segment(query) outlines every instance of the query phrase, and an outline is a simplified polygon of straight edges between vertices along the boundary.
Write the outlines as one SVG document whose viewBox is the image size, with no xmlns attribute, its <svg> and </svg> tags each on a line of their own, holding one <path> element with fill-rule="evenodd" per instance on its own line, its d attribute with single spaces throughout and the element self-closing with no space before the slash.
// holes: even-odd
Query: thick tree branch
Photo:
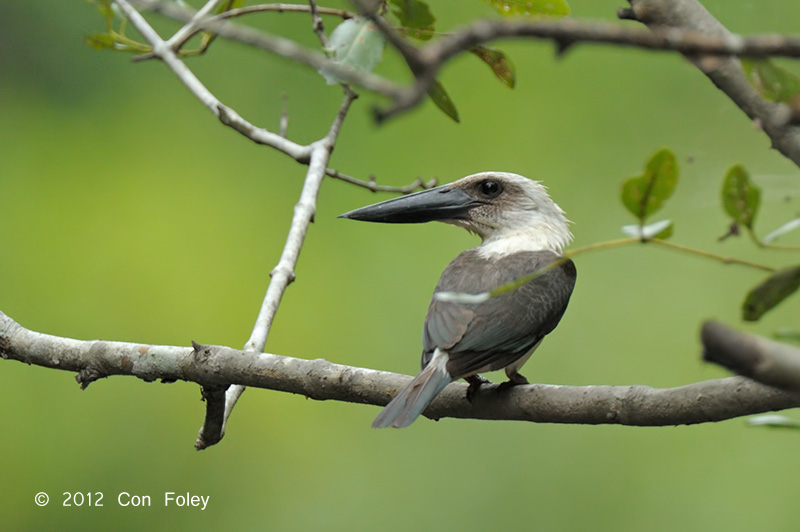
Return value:
<svg viewBox="0 0 800 532">
<path fill-rule="evenodd" d="M 791 391 L 800 391 L 800 349 L 793 346 L 765 338 L 736 331 L 718 322 L 708 321 L 702 326 L 701 337 L 704 347 L 703 356 L 704 360 L 716 363 L 734 372 L 768 385 Z"/>
<path fill-rule="evenodd" d="M 167 381 L 182 380 L 198 383 L 208 390 L 234 384 L 298 394 L 317 400 L 333 400 L 382 406 L 412 378 L 408 376 L 336 364 L 321 359 L 307 360 L 216 346 L 175 347 L 104 341 L 82 341 L 43 334 L 23 328 L 0 311 L 0 357 L 51 368 L 78 372 L 77 380 L 84 386 L 99 378 L 115 375 L 135 376 L 149 382 L 158 379 Z M 433 420 L 446 417 L 497 420 L 515 420 L 552 423 L 613 424 L 643 426 L 664 426 L 703 423 L 800 406 L 800 394 L 786 392 L 740 377 L 731 377 L 666 389 L 658 389 L 645 386 L 564 386 L 539 384 L 502 389 L 497 385 L 486 385 L 470 402 L 465 399 L 467 384 L 453 382 L 426 410 L 425 415 Z"/>
<path fill-rule="evenodd" d="M 734 57 L 711 57 L 708 49 L 699 49 L 692 52 L 684 51 L 692 62 L 754 122 L 761 127 L 770 139 L 773 147 L 800 167 L 800 132 L 789 124 L 792 119 L 792 112 L 786 105 L 766 101 L 747 80 L 739 60 Z M 647 25 L 655 34 L 676 30 L 703 32 L 710 38 L 717 38 L 725 41 L 743 39 L 730 32 L 696 0 L 629 0 L 632 9 L 626 14 Z M 761 51 L 770 51 L 769 55 L 781 55 L 797 57 L 799 39 L 774 36 L 758 37 L 764 44 L 772 38 L 774 47 L 765 46 Z M 759 54 L 740 54 L 739 55 L 759 56 Z"/>
</svg>

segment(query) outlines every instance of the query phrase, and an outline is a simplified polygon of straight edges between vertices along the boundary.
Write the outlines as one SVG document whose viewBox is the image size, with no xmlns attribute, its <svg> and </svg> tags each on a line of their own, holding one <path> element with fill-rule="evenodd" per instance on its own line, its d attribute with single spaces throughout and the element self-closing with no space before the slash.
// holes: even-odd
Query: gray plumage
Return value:
<svg viewBox="0 0 800 532">
<path fill-rule="evenodd" d="M 412 423 L 449 383 L 460 378 L 467 378 L 471 391 L 480 385 L 478 373 L 504 369 L 511 385 L 527 383 L 518 371 L 546 335 L 556 327 L 565 311 L 576 280 L 576 268 L 572 261 L 563 259 L 562 250 L 572 238 L 563 211 L 551 199 L 541 184 L 518 175 L 500 172 L 486 172 L 468 176 L 448 185 L 372 205 L 344 214 L 343 218 L 386 223 L 419 223 L 436 220 L 462 227 L 482 237 L 482 245 L 459 254 L 445 269 L 434 292 L 483 293 L 547 267 L 555 261 L 561 262 L 533 280 L 503 295 L 473 304 L 459 303 L 432 298 L 423 330 L 422 372 L 394 397 L 373 422 L 373 427 L 404 427 Z"/>
<path fill-rule="evenodd" d="M 446 351 L 449 356 L 447 371 L 455 380 L 483 372 L 503 369 L 525 355 L 557 326 L 567 307 L 576 279 L 576 268 L 570 259 L 563 264 L 510 292 L 478 304 L 470 305 L 440 301 L 434 298 L 431 302 L 424 324 L 422 366 L 426 366 L 430 361 L 436 348 Z M 542 269 L 561 257 L 551 251 L 521 252 L 491 260 L 481 258 L 476 249 L 462 252 L 444 271 L 434 292 L 446 291 L 478 293 L 488 291 Z"/>
</svg>

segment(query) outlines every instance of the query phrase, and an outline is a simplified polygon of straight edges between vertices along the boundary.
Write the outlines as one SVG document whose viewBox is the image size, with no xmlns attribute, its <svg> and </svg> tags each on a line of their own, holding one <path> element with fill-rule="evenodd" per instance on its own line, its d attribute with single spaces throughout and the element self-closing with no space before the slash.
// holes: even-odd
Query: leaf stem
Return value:
<svg viewBox="0 0 800 532">
<path fill-rule="evenodd" d="M 769 272 L 776 272 L 775 268 L 766 265 L 732 257 L 727 257 L 706 251 L 659 239 L 654 238 L 647 241 L 683 252 L 697 255 L 727 264 L 736 264 Z"/>
</svg>

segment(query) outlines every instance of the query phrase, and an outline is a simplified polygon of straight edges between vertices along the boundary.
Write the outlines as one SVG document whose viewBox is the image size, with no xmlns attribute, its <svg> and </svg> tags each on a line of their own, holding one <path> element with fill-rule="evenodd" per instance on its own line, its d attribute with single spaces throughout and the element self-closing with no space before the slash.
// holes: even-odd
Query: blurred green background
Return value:
<svg viewBox="0 0 800 532">
<path fill-rule="evenodd" d="M 117 377 L 97 382 L 82 393 L 69 373 L 5 362 L 0 365 L 2 412 L 0 518 L 4 530 L 144 529 L 403 530 L 508 528 L 546 530 L 797 530 L 799 485 L 798 433 L 747 428 L 741 419 L 695 427 L 631 428 L 423 419 L 403 431 L 369 429 L 377 407 L 327 402 L 262 390 L 249 390 L 236 408 L 223 443 L 200 454 L 192 446 L 204 413 L 198 386 L 181 382 L 167 385 Z M 0 7 L 0 229 L 0 309 L 29 329 L 70 337 L 187 345 L 192 341 L 241 347 L 247 338 L 284 240 L 306 168 L 222 127 L 159 62 L 131 63 L 128 55 L 93 51 L 81 42 L 87 33 L 104 30 L 101 17 L 87 2 L 1 2 Z M 519 71 L 516 91 L 505 88 L 473 56 L 454 60 L 440 76 L 461 113 L 462 124 L 453 123 L 430 104 L 377 128 L 370 120 L 370 108 L 381 99 L 364 93 L 347 119 L 331 165 L 348 174 L 398 185 L 435 175 L 442 183 L 488 168 L 516 172 L 542 180 L 572 220 L 576 247 L 621 236 L 619 226 L 634 222 L 618 202 L 620 182 L 641 171 L 649 154 L 666 145 L 679 155 L 682 173 L 677 191 L 661 214 L 676 221 L 675 242 L 778 266 L 798 261 L 795 254 L 758 251 L 747 239 L 716 241 L 728 225 L 718 201 L 720 181 L 730 164 L 743 162 L 765 193 L 757 227 L 762 235 L 798 213 L 798 169 L 769 148 L 769 141 L 703 76 L 678 55 L 580 45 L 559 61 L 548 42 L 502 42 Z M 755 325 L 740 323 L 739 308 L 745 291 L 763 278 L 760 273 L 648 246 L 580 256 L 578 285 L 564 320 L 523 372 L 534 382 L 575 385 L 634 384 L 669 387 L 722 376 L 726 373 L 699 361 L 698 325 L 709 317 L 761 334 L 797 324 L 798 300 L 790 301 Z M 323 185 L 317 215 L 267 345 L 269 352 L 407 373 L 417 372 L 422 320 L 438 275 L 451 258 L 478 241 L 463 231 L 445 226 L 382 226 L 337 220 L 338 213 L 389 197 L 330 180 Z M 206 56 L 188 62 L 210 89 L 254 124 L 277 129 L 284 94 L 288 94 L 289 137 L 306 143 L 323 135 L 342 95 L 312 70 L 233 43 L 219 41 Z M 736 32 L 798 32 L 800 3 L 706 1 L 707 7 Z M 493 12 L 481 2 L 430 1 L 441 30 Z M 263 28 L 315 45 L 306 15 L 276 14 L 254 17 Z M 612 20 L 623 1 L 570 0 L 574 15 Z M 166 491 L 211 496 L 207 509 L 163 507 Z M 103 508 L 62 507 L 63 492 L 104 493 Z M 115 498 L 119 492 L 152 496 L 151 508 L 119 508 Z M 379 73 L 407 78 L 396 54 L 387 53 Z M 32 500 L 38 491 L 50 493 L 50 505 L 39 509 Z M 162 31 L 176 26 L 152 16 Z"/>
</svg>

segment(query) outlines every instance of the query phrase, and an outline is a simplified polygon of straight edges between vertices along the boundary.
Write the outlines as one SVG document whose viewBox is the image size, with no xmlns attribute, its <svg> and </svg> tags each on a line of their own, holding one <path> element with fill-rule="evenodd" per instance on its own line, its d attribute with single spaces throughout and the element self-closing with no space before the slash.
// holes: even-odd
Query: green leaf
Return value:
<svg viewBox="0 0 800 532">
<path fill-rule="evenodd" d="M 751 182 L 749 175 L 742 165 L 736 165 L 729 169 L 724 180 L 722 190 L 722 199 L 724 208 L 728 215 L 737 223 L 751 230 L 760 204 L 760 189 Z"/>
<path fill-rule="evenodd" d="M 419 0 L 391 0 L 391 4 L 396 7 L 391 11 L 398 19 L 401 25 L 400 30 L 407 35 L 418 40 L 429 40 L 433 35 L 435 31 L 434 25 L 435 19 L 427 4 Z"/>
<path fill-rule="evenodd" d="M 360 17 L 355 17 L 344 21 L 335 28 L 329 37 L 327 51 L 333 55 L 334 62 L 358 72 L 371 72 L 381 59 L 385 41 L 385 37 L 370 20 Z M 326 79 L 329 84 L 341 83 L 345 81 L 323 67 L 319 71 Z"/>
<path fill-rule="evenodd" d="M 117 39 L 113 36 L 107 33 L 96 33 L 87 35 L 84 39 L 84 43 L 96 50 L 110 49 L 113 50 L 117 49 Z"/>
<path fill-rule="evenodd" d="M 649 160 L 646 166 L 645 173 L 641 176 L 631 178 L 623 183 L 621 198 L 624 205 L 643 224 L 648 216 L 659 210 L 664 201 L 672 195 L 679 177 L 679 171 L 674 153 L 668 149 L 664 148 L 655 153 Z"/>
<path fill-rule="evenodd" d="M 565 0 L 484 0 L 484 2 L 491 6 L 502 15 L 509 16 L 566 16 L 570 14 L 570 10 L 569 6 Z"/>
<path fill-rule="evenodd" d="M 743 319 L 747 321 L 757 321 L 767 312 L 783 301 L 800 287 L 800 265 L 781 270 L 772 274 L 764 281 L 749 292 L 743 305 Z"/>
<path fill-rule="evenodd" d="M 749 82 L 765 99 L 776 102 L 789 103 L 800 94 L 800 79 L 788 71 L 776 65 L 769 59 L 742 59 L 742 65 Z"/>
<path fill-rule="evenodd" d="M 428 92 L 429 96 L 439 109 L 456 122 L 460 122 L 459 114 L 454 104 L 442 85 L 438 80 L 434 80 L 433 84 Z"/>
<path fill-rule="evenodd" d="M 215 11 L 216 14 L 220 14 L 229 11 L 233 9 L 237 9 L 244 6 L 246 0 L 228 0 L 220 4 Z"/>
<path fill-rule="evenodd" d="M 504 53 L 498 50 L 491 49 L 481 46 L 474 46 L 468 50 L 478 57 L 488 65 L 492 70 L 497 78 L 503 83 L 510 88 L 514 88 L 516 80 L 515 67 Z"/>
</svg>

